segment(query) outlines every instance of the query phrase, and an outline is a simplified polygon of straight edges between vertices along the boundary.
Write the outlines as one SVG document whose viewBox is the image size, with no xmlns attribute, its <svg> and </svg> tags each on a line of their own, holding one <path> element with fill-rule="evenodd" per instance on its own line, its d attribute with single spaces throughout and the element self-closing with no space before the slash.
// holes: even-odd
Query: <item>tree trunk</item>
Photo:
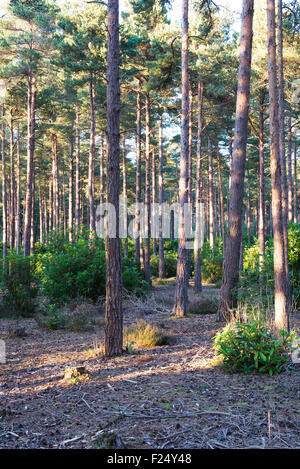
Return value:
<svg viewBox="0 0 300 469">
<path fill-rule="evenodd" d="M 124 233 L 126 233 L 126 236 L 124 240 L 124 256 L 128 258 L 128 244 L 127 229 L 128 225 L 127 210 L 127 183 L 126 162 L 126 150 L 125 133 L 123 133 L 122 136 L 122 151 L 123 173 L 123 198 L 124 214 L 123 212 Z"/>
<path fill-rule="evenodd" d="M 18 123 L 17 130 L 17 183 L 16 206 L 16 248 L 17 254 L 20 254 L 21 240 L 21 185 L 21 171 L 20 148 L 20 136 L 19 125 Z"/>
<path fill-rule="evenodd" d="M 275 24 L 275 0 L 267 0 L 267 15 L 268 37 L 268 65 L 269 87 L 269 104 L 270 126 L 270 154 L 271 170 L 272 192 L 272 209 L 274 242 L 274 283 L 275 305 L 275 326 L 279 329 L 289 329 L 288 290 L 285 262 L 285 250 L 283 228 L 283 220 L 281 203 L 282 199 L 281 172 L 281 167 L 279 133 L 278 99 L 277 80 L 276 53 Z"/>
<path fill-rule="evenodd" d="M 190 82 L 189 95 L 189 146 L 188 177 L 188 191 L 189 215 L 189 219 L 190 231 L 191 231 L 192 225 L 193 219 L 192 221 L 193 213 L 193 197 L 192 190 L 193 186 L 192 171 L 192 163 L 193 141 L 193 99 L 192 82 Z M 191 276 L 191 252 L 188 248 L 187 252 L 188 262 L 188 278 L 192 277 Z M 189 238 L 189 242 L 191 241 Z"/>
<path fill-rule="evenodd" d="M 218 173 L 219 188 L 220 204 L 220 209 L 221 225 L 222 231 L 223 247 L 223 251 L 224 253 L 225 245 L 225 223 L 224 208 L 223 191 L 222 180 L 221 171 L 220 156 L 218 142 L 216 142 L 217 157 Z"/>
<path fill-rule="evenodd" d="M 89 209 L 89 230 L 95 232 L 96 228 L 95 215 L 94 192 L 94 175 L 95 153 L 95 120 L 94 97 L 94 92 L 93 75 L 91 71 L 90 74 L 89 90 L 90 98 L 90 140 L 89 157 L 88 180 Z"/>
<path fill-rule="evenodd" d="M 33 196 L 34 162 L 34 125 L 35 103 L 35 97 L 36 93 L 35 86 L 35 81 L 29 72 L 28 81 L 27 110 L 27 170 L 26 193 L 25 207 L 24 228 L 24 256 L 30 256 L 31 240 L 31 226 L 34 221 L 32 218 Z"/>
<path fill-rule="evenodd" d="M 247 234 L 248 242 L 250 245 L 251 233 L 251 227 L 250 208 L 250 175 L 248 170 L 247 193 L 247 207 L 246 214 L 247 230 Z"/>
<path fill-rule="evenodd" d="M 220 191 L 218 187 L 215 187 L 215 211 L 216 227 L 217 225 L 216 231 L 216 235 L 217 237 L 221 237 L 222 233 L 221 226 L 221 210 L 220 195 Z"/>
<path fill-rule="evenodd" d="M 53 190 L 53 199 L 54 213 L 53 211 L 54 219 L 54 227 L 56 231 L 59 231 L 60 222 L 59 215 L 60 217 L 59 210 L 59 181 L 58 166 L 57 143 L 57 138 L 56 134 L 52 134 L 52 168 Z"/>
<path fill-rule="evenodd" d="M 243 236 L 241 236 L 240 254 L 239 265 L 239 269 L 242 273 L 243 269 Z"/>
<path fill-rule="evenodd" d="M 208 240 L 209 238 L 209 222 L 208 217 L 209 219 L 208 210 L 208 201 L 209 197 L 208 190 L 208 185 L 206 180 L 204 178 L 203 183 L 203 192 L 204 196 L 203 200 L 204 206 L 204 211 L 205 233 L 205 239 Z"/>
<path fill-rule="evenodd" d="M 232 176 L 232 161 L 233 153 L 233 141 L 232 132 L 231 130 L 228 132 L 229 136 L 229 192 L 230 194 Z M 230 202 L 229 201 L 229 197 L 228 198 L 228 202 Z M 228 208 L 229 206 L 229 204 L 230 203 L 228 203 Z"/>
<path fill-rule="evenodd" d="M 265 200 L 264 177 L 264 112 L 263 108 L 265 97 L 265 90 L 261 88 L 260 93 L 259 116 L 259 182 L 259 211 L 258 218 L 259 216 L 258 225 L 259 251 L 259 269 L 261 273 L 263 266 L 265 251 Z M 262 282 L 262 274 L 260 274 L 260 278 Z"/>
<path fill-rule="evenodd" d="M 105 326 L 105 352 L 108 357 L 122 354 L 123 334 L 122 301 L 122 276 L 121 253 L 121 244 L 119 236 L 119 203 L 120 181 L 120 167 L 119 128 L 120 98 L 119 69 L 119 0 L 108 0 L 108 12 L 107 61 L 107 203 L 114 205 L 116 216 L 116 236 L 112 237 L 108 235 L 106 239 L 106 303 Z"/>
<path fill-rule="evenodd" d="M 64 167 L 63 165 L 62 172 L 62 179 L 61 198 L 62 203 L 63 221 L 63 229 L 64 237 L 66 236 L 67 224 L 66 207 L 66 203 L 65 178 L 65 172 Z"/>
<path fill-rule="evenodd" d="M 288 219 L 288 195 L 287 188 L 286 165 L 285 142 L 285 127 L 284 92 L 283 58 L 283 42 L 282 19 L 282 0 L 278 0 L 277 4 L 278 6 L 277 10 L 278 24 L 278 100 L 279 106 L 278 110 L 279 128 L 279 148 L 280 154 L 281 176 L 282 214 L 282 223 L 284 243 L 285 263 L 285 267 L 287 279 L 287 284 L 289 289 L 289 278 L 288 255 L 288 231 L 287 227 Z"/>
<path fill-rule="evenodd" d="M 141 83 L 139 82 L 137 94 L 136 122 L 137 124 L 136 147 L 136 204 L 139 204 L 141 201 Z M 135 258 L 142 268 L 140 251 L 141 250 L 140 241 L 140 232 L 141 226 L 139 218 L 140 216 L 140 210 L 137 206 L 135 213 L 136 224 L 135 225 Z"/>
<path fill-rule="evenodd" d="M 237 307 L 237 294 L 236 289 L 239 278 L 239 270 L 240 250 L 242 234 L 242 216 L 245 166 L 248 124 L 251 66 L 252 44 L 253 0 L 243 0 L 243 6 L 241 32 L 239 65 L 237 98 L 236 103 L 236 116 L 234 136 L 233 161 L 232 175 L 229 206 L 229 220 L 227 240 L 225 250 L 222 282 L 221 297 L 219 308 L 219 319 L 230 320 L 230 309 Z"/>
<path fill-rule="evenodd" d="M 80 140 L 79 117 L 79 106 L 80 105 L 76 104 L 76 154 L 75 159 L 76 157 L 75 166 L 76 164 L 75 173 L 75 224 L 77 228 L 77 230 L 80 224 Z"/>
<path fill-rule="evenodd" d="M 201 292 L 202 290 L 202 280 L 201 271 L 200 254 L 201 232 L 203 224 L 203 220 L 201 218 L 202 187 L 202 115 L 203 93 L 203 84 L 200 80 L 198 83 L 198 118 L 197 141 L 197 150 L 196 173 L 196 212 L 195 229 L 194 252 L 194 285 L 196 291 Z"/>
<path fill-rule="evenodd" d="M 151 225 L 153 240 L 153 254 L 157 256 L 157 226 L 156 207 L 157 200 L 156 195 L 157 191 L 156 178 L 156 168 L 155 151 L 156 150 L 152 149 L 152 206 L 153 204 L 152 211 L 152 220 Z"/>
<path fill-rule="evenodd" d="M 39 229 L 40 231 L 39 242 L 42 243 L 44 242 L 44 229 L 43 231 L 44 226 L 44 222 L 43 218 L 44 214 L 43 209 L 43 202 L 42 197 L 41 184 L 40 175 L 39 173 L 38 184 L 38 188 L 39 206 Z"/>
<path fill-rule="evenodd" d="M 1 133 L 1 137 L 2 143 L 1 141 L 2 163 L 2 230 L 3 252 L 3 269 L 6 265 L 7 249 L 7 201 L 6 178 L 6 169 L 5 146 L 5 123 L 4 119 L 5 113 L 5 108 L 2 103 L 2 114 Z"/>
<path fill-rule="evenodd" d="M 150 98 L 149 93 L 146 93 L 146 105 L 145 109 L 146 115 L 146 126 L 145 157 L 146 161 L 145 176 L 146 180 L 145 181 L 145 194 L 146 216 L 146 222 L 145 245 L 145 257 L 144 270 L 145 280 L 149 285 L 151 284 L 150 269 L 150 247 L 151 225 L 151 211 L 150 174 L 150 160 L 151 156 L 150 147 Z"/>
<path fill-rule="evenodd" d="M 188 177 L 188 201 L 191 205 L 192 203 L 192 189 L 193 185 L 192 176 L 192 162 L 193 140 L 193 100 L 192 83 L 190 83 L 189 98 L 190 99 L 189 104 L 189 153 L 188 172 L 189 170 Z"/>
<path fill-rule="evenodd" d="M 233 142 L 232 131 L 230 130 L 228 131 L 229 139 L 229 172 L 228 187 L 227 206 L 227 210 L 226 219 L 227 223 L 226 232 L 226 237 L 227 239 L 227 234 L 229 222 L 229 196 L 231 188 L 232 172 L 232 158 L 233 146 Z"/>
<path fill-rule="evenodd" d="M 34 251 L 35 245 L 35 199 L 35 164 L 34 162 L 33 171 L 33 176 L 32 193 L 32 197 L 31 216 L 31 227 L 30 246 L 30 253 L 31 255 Z"/>
<path fill-rule="evenodd" d="M 49 228 L 49 232 L 51 232 L 53 228 L 53 184 L 52 177 L 51 175 L 49 182 L 49 219 L 48 224 Z"/>
<path fill-rule="evenodd" d="M 73 238 L 73 138 L 72 135 L 70 139 L 69 162 L 69 195 L 68 216 L 68 221 L 69 237 L 69 241 L 72 242 Z"/>
<path fill-rule="evenodd" d="M 34 253 L 35 247 L 36 236 L 35 223 L 35 189 L 36 185 L 35 180 L 35 162 L 33 158 L 32 177 L 32 196 L 31 209 L 32 213 L 31 218 L 31 225 L 30 248 L 30 254 Z M 36 108 L 36 104 L 37 92 L 36 87 L 34 82 L 33 94 L 32 99 L 32 135 L 33 143 L 35 146 L 35 126 Z"/>
<path fill-rule="evenodd" d="M 159 278 L 164 278 L 166 274 L 165 271 L 164 246 L 163 229 L 163 213 L 164 193 L 163 170 L 163 136 L 162 117 L 160 117 L 159 122 Z"/>
<path fill-rule="evenodd" d="M 181 122 L 181 144 L 180 167 L 179 196 L 179 206 L 178 255 L 176 282 L 175 299 L 173 309 L 173 313 L 177 316 L 185 316 L 187 311 L 188 301 L 188 254 L 186 246 L 185 217 L 184 209 L 185 205 L 188 201 L 188 173 L 189 151 L 189 82 L 188 63 L 189 41 L 188 34 L 189 30 L 188 19 L 189 0 L 182 0 L 182 48 L 181 55 L 182 65 L 181 69 L 182 99 Z"/>
<path fill-rule="evenodd" d="M 100 139 L 100 184 L 100 205 L 103 205 L 104 201 L 104 193 L 105 195 L 104 188 L 104 139 L 103 132 L 101 132 Z"/>
<path fill-rule="evenodd" d="M 208 179 L 209 195 L 209 232 L 210 246 L 212 250 L 214 248 L 215 240 L 215 224 L 214 215 L 215 211 L 214 206 L 214 202 L 213 179 L 213 168 L 212 153 L 211 142 L 209 138 L 208 139 L 208 154 L 209 162 L 208 175 L 209 181 Z"/>
<path fill-rule="evenodd" d="M 292 184 L 292 138 L 291 119 L 291 115 L 289 115 L 288 124 L 288 221 L 290 224 L 293 220 L 293 203 Z"/>
<path fill-rule="evenodd" d="M 10 166 L 10 190 L 11 194 L 10 201 L 10 249 L 12 250 L 15 246 L 15 182 L 14 159 L 14 137 L 13 118 L 12 109 L 10 109 Z"/>
</svg>

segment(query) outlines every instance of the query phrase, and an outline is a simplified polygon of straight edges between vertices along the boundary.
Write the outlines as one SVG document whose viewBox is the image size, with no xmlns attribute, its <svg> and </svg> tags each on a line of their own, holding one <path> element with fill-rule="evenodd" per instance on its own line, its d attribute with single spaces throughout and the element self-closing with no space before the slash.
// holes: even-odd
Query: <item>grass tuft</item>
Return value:
<svg viewBox="0 0 300 469">
<path fill-rule="evenodd" d="M 153 325 L 143 320 L 139 320 L 135 325 L 128 327 L 124 328 L 124 344 L 126 345 L 127 349 L 131 348 L 148 347 L 152 347 L 166 345 L 170 344 L 169 337 L 164 334 L 159 327 Z"/>
</svg>

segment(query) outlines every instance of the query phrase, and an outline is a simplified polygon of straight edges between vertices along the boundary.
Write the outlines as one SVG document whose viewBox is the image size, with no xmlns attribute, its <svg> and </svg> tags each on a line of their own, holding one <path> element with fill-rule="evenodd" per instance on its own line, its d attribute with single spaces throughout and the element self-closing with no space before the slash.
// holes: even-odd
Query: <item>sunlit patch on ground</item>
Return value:
<svg viewBox="0 0 300 469">
<path fill-rule="evenodd" d="M 214 360 L 214 354 L 211 346 L 213 337 L 220 326 L 216 321 L 215 315 L 197 315 L 179 320 L 172 318 L 166 305 L 174 292 L 172 286 L 157 286 L 154 290 L 157 305 L 162 291 L 165 302 L 162 310 L 141 313 L 129 308 L 125 311 L 126 324 L 132 324 L 141 316 L 162 328 L 164 332 L 172 338 L 171 345 L 136 350 L 113 359 L 107 359 L 100 354 L 93 356 L 87 352 L 103 340 L 103 331 L 96 334 L 92 332 L 76 333 L 61 331 L 45 331 L 38 328 L 33 320 L 23 321 L 28 334 L 25 338 L 7 338 L 8 362 L 0 367 L 0 448 L 75 448 L 90 447 L 95 435 L 103 429 L 112 430 L 121 437 L 127 448 L 295 448 L 300 447 L 299 434 L 300 398 L 300 377 L 299 368 L 275 377 L 261 376 L 227 375 Z M 85 378 L 66 382 L 63 378 L 66 366 L 85 366 L 89 373 Z M 1 337 L 6 335 L 7 321 L 0 321 Z M 211 287 L 206 287 L 213 295 L 218 292 Z"/>
</svg>

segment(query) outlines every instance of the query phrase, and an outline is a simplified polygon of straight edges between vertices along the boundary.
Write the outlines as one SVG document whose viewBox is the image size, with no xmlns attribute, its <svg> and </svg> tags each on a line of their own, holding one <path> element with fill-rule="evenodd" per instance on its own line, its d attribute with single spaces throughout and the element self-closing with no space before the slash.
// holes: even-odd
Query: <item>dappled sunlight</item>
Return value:
<svg viewBox="0 0 300 469">
<path fill-rule="evenodd" d="M 112 449 L 152 449 L 159 450 L 190 449 L 300 448 L 299 405 L 300 373 L 299 360 L 300 290 L 299 269 L 300 241 L 298 177 L 300 81 L 297 77 L 300 9 L 296 0 L 290 0 L 288 7 L 280 0 L 239 0 L 239 9 L 233 0 L 107 0 L 2 0 L 0 11 L 0 143 L 1 151 L 0 256 L 0 449 Z M 189 462 L 174 458 L 167 463 Z"/>
<path fill-rule="evenodd" d="M 286 427 L 288 421 L 294 426 L 294 416 L 290 413 L 286 414 L 287 403 L 293 410 L 297 404 L 294 392 L 297 376 L 284 374 L 277 377 L 232 375 L 225 373 L 212 348 L 212 340 L 221 325 L 216 323 L 215 314 L 195 315 L 179 319 L 170 316 L 168 312 L 151 314 L 151 322 L 160 326 L 166 335 L 170 336 L 172 344 L 159 347 L 141 348 L 114 358 L 100 357 L 88 358 L 88 352 L 95 344 L 100 347 L 103 333 L 69 333 L 65 331 L 42 331 L 35 328 L 23 339 L 9 339 L 9 360 L 18 357 L 18 362 L 9 362 L 0 368 L 1 398 L 1 408 L 6 416 L 3 422 L 8 432 L 13 421 L 15 436 L 8 434 L 5 444 L 16 446 L 23 434 L 23 424 L 30 435 L 30 447 L 43 447 L 43 437 L 53 448 L 68 447 L 91 447 L 94 436 L 103 428 L 114 428 L 128 444 L 134 441 L 135 447 L 146 448 L 163 445 L 169 434 L 178 434 L 177 444 L 185 447 L 214 446 L 221 448 L 230 447 L 245 447 L 245 436 L 247 435 L 247 445 L 261 443 L 267 430 L 265 420 L 272 401 L 272 420 L 285 423 L 280 424 L 281 438 L 296 438 L 296 426 Z M 70 367 L 82 367 L 86 370 L 82 377 L 71 380 L 64 379 L 65 368 Z M 223 439 L 219 436 L 225 427 L 232 436 Z M 277 445 L 280 440 L 274 426 L 273 445 Z M 136 322 L 136 315 L 127 316 L 128 324 Z M 210 286 L 206 291 L 215 291 L 215 286 Z M 273 399 L 280 394 L 280 403 Z"/>
</svg>

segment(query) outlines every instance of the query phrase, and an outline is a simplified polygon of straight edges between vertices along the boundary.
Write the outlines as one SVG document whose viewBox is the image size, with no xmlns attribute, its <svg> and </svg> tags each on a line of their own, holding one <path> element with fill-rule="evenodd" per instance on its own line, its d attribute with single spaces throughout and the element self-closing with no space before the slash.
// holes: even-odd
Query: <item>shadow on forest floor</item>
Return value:
<svg viewBox="0 0 300 469">
<path fill-rule="evenodd" d="M 299 368 L 274 377 L 265 375 L 247 376 L 240 374 L 228 375 L 218 366 L 213 366 L 212 338 L 222 325 L 216 322 L 215 315 L 197 315 L 180 319 L 173 318 L 165 307 L 163 311 L 144 315 L 145 319 L 162 327 L 165 333 L 172 337 L 172 345 L 138 350 L 113 359 L 100 358 L 89 358 L 88 350 L 103 338 L 103 331 L 96 334 L 91 332 L 74 333 L 63 331 L 47 331 L 39 329 L 33 320 L 22 320 L 29 334 L 23 339 L 13 338 L 7 339 L 7 364 L 0 367 L 0 448 L 91 448 L 96 434 L 103 429 L 112 430 L 121 437 L 127 448 L 295 448 L 300 446 L 299 435 L 299 392 L 300 372 Z M 88 378 L 69 383 L 62 380 L 65 366 L 85 365 L 89 373 Z M 161 296 L 165 305 L 171 302 L 175 287 L 162 285 L 154 287 L 153 291 L 157 301 Z M 129 325 L 144 313 L 126 307 L 125 322 Z M 212 286 L 206 286 L 205 291 L 217 296 L 217 290 Z M 5 329 L 7 322 L 0 320 L 0 332 Z"/>
</svg>

